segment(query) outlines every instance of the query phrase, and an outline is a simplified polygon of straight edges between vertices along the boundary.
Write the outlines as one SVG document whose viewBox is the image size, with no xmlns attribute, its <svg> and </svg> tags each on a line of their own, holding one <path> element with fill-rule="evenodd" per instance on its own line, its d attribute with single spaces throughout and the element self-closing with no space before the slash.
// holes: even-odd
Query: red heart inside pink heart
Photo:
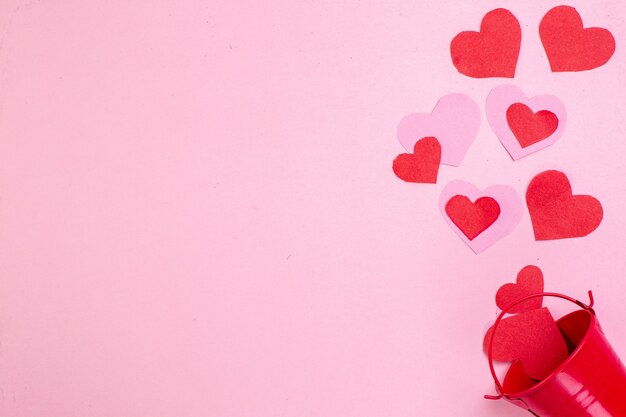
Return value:
<svg viewBox="0 0 626 417">
<path fill-rule="evenodd" d="M 489 93 L 486 103 L 486 110 L 488 122 L 513 159 L 517 160 L 547 147 L 558 141 L 565 131 L 567 120 L 565 105 L 556 97 L 552 95 L 540 95 L 529 98 L 517 86 L 503 85 L 495 88 Z"/>
<path fill-rule="evenodd" d="M 446 212 L 455 225 L 463 232 L 468 239 L 473 240 L 495 222 L 499 216 L 501 211 L 500 207 L 496 200 L 490 197 L 480 197 L 474 202 L 464 195 L 456 195 L 449 200 L 446 205 Z"/>
<path fill-rule="evenodd" d="M 526 105 L 522 103 L 514 103 L 508 109 L 506 114 L 507 120 L 511 130 L 517 139 L 521 147 L 525 148 L 547 138 L 555 132 L 559 123 L 558 118 L 553 112 L 546 110 L 542 110 L 534 112 Z"/>
<path fill-rule="evenodd" d="M 470 183 L 458 180 L 451 182 L 445 186 L 441 193 L 439 201 L 439 209 L 446 222 L 457 235 L 476 253 L 480 253 L 513 231 L 521 219 L 523 207 L 515 189 L 505 185 L 494 185 L 481 190 Z"/>
</svg>

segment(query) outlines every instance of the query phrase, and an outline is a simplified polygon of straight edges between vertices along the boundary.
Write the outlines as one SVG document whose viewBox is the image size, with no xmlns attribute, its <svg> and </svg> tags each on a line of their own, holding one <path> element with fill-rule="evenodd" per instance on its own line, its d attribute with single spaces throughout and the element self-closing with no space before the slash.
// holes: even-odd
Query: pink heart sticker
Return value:
<svg viewBox="0 0 626 417">
<path fill-rule="evenodd" d="M 561 137 L 565 129 L 567 116 L 564 104 L 556 97 L 552 95 L 541 95 L 529 98 L 517 87 L 510 85 L 503 85 L 493 89 L 489 94 L 486 101 L 486 109 L 488 122 L 514 161 L 552 145 Z"/>
<path fill-rule="evenodd" d="M 440 196 L 439 205 L 440 212 L 453 231 L 477 254 L 483 251 L 507 235 L 511 233 L 521 220 L 523 211 L 523 205 L 520 198 L 512 187 L 504 185 L 493 185 L 482 191 L 472 184 L 464 181 L 457 180 L 451 182 L 445 186 Z M 449 215 L 450 209 L 448 203 L 458 196 L 464 196 L 475 204 L 479 199 L 487 197 L 496 201 L 499 207 L 499 213 L 496 219 L 483 229 L 476 235 L 469 235 L 461 228 L 464 222 L 459 219 L 460 211 L 455 215 L 453 220 Z M 468 219 L 465 223 L 467 223 L 472 219 Z"/>
<path fill-rule="evenodd" d="M 458 94 L 450 94 L 441 98 L 431 113 L 412 113 L 405 116 L 399 123 L 397 132 L 399 141 L 408 152 L 412 152 L 415 144 L 419 139 L 426 137 L 435 137 L 441 145 L 442 150 L 441 163 L 446 165 L 459 166 L 472 143 L 475 139 L 480 125 L 480 111 L 478 106 L 468 95 Z"/>
</svg>

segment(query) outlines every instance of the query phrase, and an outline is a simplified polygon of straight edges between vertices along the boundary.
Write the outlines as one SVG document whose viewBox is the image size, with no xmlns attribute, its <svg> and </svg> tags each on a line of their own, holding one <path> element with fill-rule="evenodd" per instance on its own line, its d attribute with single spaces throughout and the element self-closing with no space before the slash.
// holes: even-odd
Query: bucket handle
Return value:
<svg viewBox="0 0 626 417">
<path fill-rule="evenodd" d="M 502 386 L 499 379 L 496 374 L 493 362 L 492 353 L 493 345 L 497 328 L 504 316 L 510 309 L 527 300 L 539 297 L 553 297 L 565 299 L 577 305 L 583 309 L 593 311 L 594 300 L 592 291 L 588 291 L 589 299 L 589 306 L 580 301 L 566 295 L 560 294 L 558 293 L 544 292 L 531 295 L 525 297 L 512 303 L 502 310 L 492 327 L 493 329 L 492 336 L 489 345 L 487 354 L 491 373 L 495 384 L 498 395 L 485 395 L 484 398 L 491 400 L 497 400 L 504 397 L 510 400 L 515 400 L 502 393 Z"/>
</svg>

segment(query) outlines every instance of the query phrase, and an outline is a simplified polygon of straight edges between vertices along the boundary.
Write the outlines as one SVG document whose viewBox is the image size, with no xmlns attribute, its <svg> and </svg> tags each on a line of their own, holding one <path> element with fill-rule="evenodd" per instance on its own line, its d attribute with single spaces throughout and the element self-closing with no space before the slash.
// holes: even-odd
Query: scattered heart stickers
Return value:
<svg viewBox="0 0 626 417">
<path fill-rule="evenodd" d="M 468 96 L 461 94 L 450 94 L 441 98 L 431 113 L 412 113 L 405 116 L 399 123 L 397 133 L 399 141 L 408 152 L 414 151 L 414 146 L 417 141 L 425 137 L 435 137 L 441 145 L 441 163 L 454 166 L 459 166 L 471 144 L 475 139 L 480 125 L 480 111 L 478 105 Z"/>
<path fill-rule="evenodd" d="M 544 307 L 543 308 L 531 310 L 505 318 L 500 323 L 495 334 L 492 349 L 492 356 L 494 360 L 504 362 L 511 362 L 519 360 L 527 374 L 533 379 L 542 380 L 563 363 L 568 356 L 567 345 L 553 317 L 548 309 Z M 483 350 L 487 353 L 494 333 L 493 327 L 488 330 L 483 342 Z"/>
<path fill-rule="evenodd" d="M 569 72 L 590 70 L 606 64 L 614 53 L 616 45 L 614 37 L 607 29 L 594 27 L 590 28 L 584 28 L 582 19 L 575 8 L 568 6 L 559 6 L 550 10 L 541 21 L 539 28 L 539 34 L 545 50 L 553 72 Z"/>
<path fill-rule="evenodd" d="M 470 183 L 456 180 L 446 185 L 441 194 L 439 202 L 440 212 L 453 231 L 476 253 L 480 253 L 507 235 L 511 233 L 520 221 L 522 216 L 522 204 L 514 189 L 504 185 L 497 185 L 491 186 L 482 191 Z"/>
<path fill-rule="evenodd" d="M 542 271 L 536 266 L 532 265 L 528 265 L 518 272 L 516 284 L 508 283 L 500 287 L 496 295 L 496 305 L 503 310 L 519 300 L 531 295 L 543 292 L 544 288 L 544 281 Z M 515 314 L 537 309 L 542 307 L 542 298 L 537 297 L 525 301 L 510 308 L 509 313 Z"/>
<path fill-rule="evenodd" d="M 561 137 L 565 129 L 567 118 L 565 106 L 557 97 L 550 95 L 541 95 L 529 98 L 517 87 L 510 85 L 503 85 L 493 89 L 488 96 L 486 102 L 486 109 L 488 122 L 512 158 L 517 160 L 553 144 Z"/>
<path fill-rule="evenodd" d="M 452 61 L 459 72 L 467 76 L 475 78 L 500 77 L 514 78 L 521 44 L 521 30 L 519 22 L 511 12 L 505 9 L 500 8 L 491 11 L 485 15 L 481 23 L 480 32 L 468 31 L 461 32 L 452 40 L 450 48 Z"/>
<path fill-rule="evenodd" d="M 459 166 L 477 135 L 481 119 L 479 106 L 465 94 L 449 94 L 439 100 L 431 113 L 410 113 L 401 120 L 397 129 L 398 139 L 407 152 L 396 157 L 392 167 L 396 176 L 407 182 L 436 184 L 440 164 Z M 563 101 L 552 95 L 527 96 L 518 88 L 510 84 L 493 88 L 486 100 L 487 121 L 513 160 L 517 160 L 552 145 L 562 137 L 567 123 L 567 113 Z M 479 253 L 512 232 L 522 218 L 522 203 L 513 188 L 505 185 L 496 185 L 481 191 L 471 184 L 461 181 L 453 181 L 446 186 L 440 196 L 439 206 L 441 214 L 452 229 L 475 253 Z M 557 171 L 546 171 L 536 176 L 527 187 L 526 200 L 536 240 L 546 240 L 586 236 L 598 227 L 603 217 L 602 206 L 596 198 L 584 195 L 573 195 L 566 175 Z M 460 73 L 473 78 L 514 77 L 519 57 L 522 35 L 520 23 L 509 10 L 498 8 L 487 13 L 482 20 L 479 31 L 464 31 L 456 35 L 449 46 L 453 64 Z M 615 40 L 608 30 L 601 28 L 585 28 L 577 10 L 568 6 L 558 6 L 549 11 L 540 22 L 539 33 L 553 71 L 585 71 L 607 63 L 615 51 Z M 530 268 L 520 272 L 517 283 L 504 286 L 497 296 L 498 305 L 503 306 L 508 300 L 543 287 L 541 272 Z M 514 309 L 520 316 L 537 311 L 537 301 L 530 301 Z"/>
<path fill-rule="evenodd" d="M 437 179 L 441 156 L 441 148 L 437 139 L 433 137 L 427 137 L 417 141 L 414 146 L 414 150 L 413 154 L 400 154 L 393 162 L 393 170 L 397 177 L 407 182 L 422 183 L 436 183 Z"/>
<path fill-rule="evenodd" d="M 587 236 L 598 227 L 603 218 L 603 209 L 601 204 L 596 198 L 586 195 L 572 195 L 572 189 L 568 178 L 562 171 L 548 170 L 537 175 L 531 180 L 526 193 L 526 200 L 532 223 L 536 240 L 548 240 L 579 237 Z"/>
</svg>

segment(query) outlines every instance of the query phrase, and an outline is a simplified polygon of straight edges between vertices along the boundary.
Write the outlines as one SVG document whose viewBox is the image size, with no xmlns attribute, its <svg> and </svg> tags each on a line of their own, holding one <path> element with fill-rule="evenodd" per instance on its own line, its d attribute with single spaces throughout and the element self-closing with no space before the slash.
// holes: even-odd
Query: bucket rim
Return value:
<svg viewBox="0 0 626 417">
<path fill-rule="evenodd" d="M 512 400 L 523 400 L 523 398 L 531 395 L 542 388 L 553 380 L 553 378 L 563 370 L 578 354 L 585 343 L 590 337 L 592 330 L 598 322 L 594 309 L 582 309 L 580 310 L 573 311 L 558 319 L 560 320 L 570 315 L 582 312 L 588 313 L 591 319 L 584 337 L 583 337 L 578 345 L 567 358 L 554 370 L 546 377 L 528 389 L 519 392 L 511 393 L 504 393 L 502 389 L 501 389 L 503 397 Z"/>
</svg>

